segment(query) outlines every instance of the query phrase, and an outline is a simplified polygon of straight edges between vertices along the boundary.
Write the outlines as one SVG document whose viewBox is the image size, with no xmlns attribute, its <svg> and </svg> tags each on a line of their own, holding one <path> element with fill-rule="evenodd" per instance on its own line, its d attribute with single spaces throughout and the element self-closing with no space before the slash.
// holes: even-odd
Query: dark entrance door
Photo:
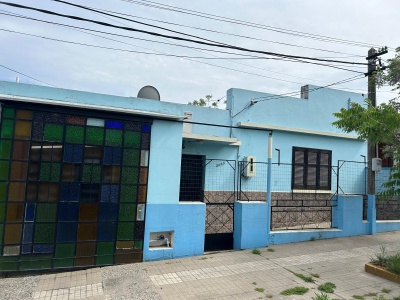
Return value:
<svg viewBox="0 0 400 300">
<path fill-rule="evenodd" d="M 193 155 L 182 155 L 181 174 L 180 201 L 203 201 L 206 205 L 205 236 L 205 242 L 204 251 L 228 250 L 233 249 L 233 222 L 235 193 L 235 182 L 236 162 L 234 161 L 211 159 L 207 159 L 203 156 Z"/>
</svg>

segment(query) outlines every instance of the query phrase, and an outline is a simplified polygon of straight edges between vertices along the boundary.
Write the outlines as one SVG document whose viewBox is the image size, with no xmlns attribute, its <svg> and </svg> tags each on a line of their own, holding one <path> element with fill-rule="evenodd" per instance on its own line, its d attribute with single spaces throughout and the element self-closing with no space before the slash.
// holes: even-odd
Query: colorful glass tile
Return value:
<svg viewBox="0 0 400 300">
<path fill-rule="evenodd" d="M 60 197 L 60 201 L 63 202 L 79 202 L 81 192 L 80 185 L 79 183 L 63 183 L 61 184 Z"/>
<path fill-rule="evenodd" d="M 24 222 L 33 222 L 35 218 L 35 212 L 36 204 L 34 203 L 27 203 L 25 209 L 25 215 Z"/>
<path fill-rule="evenodd" d="M 36 213 L 36 222 L 54 222 L 56 221 L 57 211 L 57 204 L 53 203 L 39 203 L 37 204 Z"/>
<path fill-rule="evenodd" d="M 20 254 L 20 246 L 4 246 L 3 251 L 3 256 L 16 256 Z"/>
<path fill-rule="evenodd" d="M 126 131 L 124 137 L 124 146 L 127 147 L 139 148 L 140 146 L 140 142 L 141 134 L 138 132 Z"/>
<path fill-rule="evenodd" d="M 5 245 L 20 244 L 21 239 L 22 225 L 23 224 L 5 224 L 4 235 L 4 243 Z"/>
<path fill-rule="evenodd" d="M 7 191 L 8 183 L 4 182 L 0 182 L 0 202 L 6 201 L 7 199 Z"/>
<path fill-rule="evenodd" d="M 131 185 L 122 185 L 121 187 L 121 191 L 120 202 L 137 202 L 138 193 L 138 189 L 137 186 Z"/>
<path fill-rule="evenodd" d="M 138 204 L 137 207 L 136 221 L 144 221 L 145 217 L 145 204 Z"/>
<path fill-rule="evenodd" d="M 146 133 L 143 133 L 142 136 L 142 140 L 141 149 L 145 150 L 149 150 L 150 148 L 150 134 Z"/>
<path fill-rule="evenodd" d="M 57 258 L 70 258 L 74 256 L 75 252 L 75 244 L 58 244 L 56 245 L 55 256 Z"/>
<path fill-rule="evenodd" d="M 43 139 L 44 129 L 44 124 L 41 122 L 33 122 L 32 139 L 32 140 L 41 141 Z"/>
<path fill-rule="evenodd" d="M 82 222 L 96 222 L 98 218 L 98 204 L 91 204 L 83 203 L 85 204 L 80 204 L 79 215 L 79 221 Z"/>
<path fill-rule="evenodd" d="M 55 254 L 54 267 L 57 268 L 64 268 L 73 267 L 74 263 L 74 259 L 73 258 L 75 254 L 75 244 L 70 243 L 72 244 L 57 244 L 56 247 Z"/>
<path fill-rule="evenodd" d="M 93 127 L 87 127 L 86 130 L 86 138 L 85 140 L 86 144 L 91 145 L 101 145 L 103 144 L 104 136 L 104 130 L 103 128 Z"/>
<path fill-rule="evenodd" d="M 5 218 L 5 216 L 6 204 L 4 203 L 0 203 L 0 224 L 4 222 Z M 0 243 L 1 245 L 1 241 L 0 239 Z"/>
<path fill-rule="evenodd" d="M 97 223 L 79 223 L 78 227 L 78 231 L 77 240 L 80 241 L 95 241 L 97 237 Z"/>
<path fill-rule="evenodd" d="M 134 248 L 137 249 L 142 249 L 143 247 L 143 242 L 141 241 L 135 241 L 134 244 Z"/>
<path fill-rule="evenodd" d="M 77 240 L 77 229 L 78 223 L 72 222 L 58 222 L 57 227 L 57 232 L 56 241 L 57 243 L 74 242 Z"/>
<path fill-rule="evenodd" d="M 11 138 L 13 137 L 14 121 L 12 120 L 3 119 L 1 123 L 1 138 Z"/>
<path fill-rule="evenodd" d="M 142 132 L 150 132 L 151 130 L 151 125 L 149 124 L 142 124 Z"/>
<path fill-rule="evenodd" d="M 29 156 L 30 144 L 28 141 L 14 141 L 13 146 L 13 154 L 12 156 L 13 160 L 28 160 Z M 10 142 L 8 141 L 1 141 L 4 142 Z M 0 150 L 1 152 L 1 147 Z"/>
<path fill-rule="evenodd" d="M 36 221 L 35 225 L 34 242 L 34 243 L 38 243 L 45 244 L 53 243 L 55 239 L 55 234 L 56 224 L 52 223 L 37 223 Z"/>
<path fill-rule="evenodd" d="M 96 243 L 78 243 L 76 247 L 76 251 L 75 266 L 90 266 L 95 264 Z"/>
<path fill-rule="evenodd" d="M 113 221 L 117 220 L 118 216 L 118 206 L 117 204 L 101 203 L 100 202 L 99 209 L 99 221 L 103 222 L 106 221 Z"/>
<path fill-rule="evenodd" d="M 83 159 L 84 147 L 83 145 L 77 145 L 65 144 L 64 147 L 64 155 L 63 160 L 64 162 L 75 163 L 82 163 Z"/>
<path fill-rule="evenodd" d="M 119 185 L 109 185 L 103 184 L 101 188 L 101 196 L 100 201 L 103 202 L 110 202 L 117 203 L 119 198 Z"/>
<path fill-rule="evenodd" d="M 140 203 L 144 203 L 146 202 L 147 190 L 147 186 L 139 186 L 138 198 L 138 202 Z"/>
<path fill-rule="evenodd" d="M 11 150 L 11 141 L 9 140 L 0 140 L 0 159 L 8 159 L 10 158 Z"/>
<path fill-rule="evenodd" d="M 21 257 L 19 266 L 19 270 L 24 271 L 28 270 L 49 269 L 52 267 L 52 256 L 50 255 L 42 255 L 45 253 L 50 253 L 54 250 L 48 251 L 44 252 L 38 252 L 40 253 L 44 253 L 40 255 L 40 259 L 35 255 L 29 256 L 25 256 Z M 47 247 L 53 249 L 55 248 L 51 245 L 47 245 Z M 42 251 L 45 248 L 41 248 Z"/>
<path fill-rule="evenodd" d="M 122 144 L 122 130 L 112 129 L 106 129 L 105 140 L 105 145 L 110 146 L 121 146 Z"/>
<path fill-rule="evenodd" d="M 31 127 L 32 123 L 28 121 L 16 121 L 15 124 L 14 138 L 17 139 L 23 139 L 25 140 L 30 139 L 31 133 Z"/>
<path fill-rule="evenodd" d="M 14 118 L 15 114 L 15 110 L 11 108 L 4 108 L 2 109 L 3 113 L 3 118 Z"/>
<path fill-rule="evenodd" d="M 60 123 L 60 124 L 64 123 L 64 120 L 65 118 L 63 114 L 53 113 L 46 113 L 44 116 L 44 120 L 45 122 L 54 123 Z"/>
<path fill-rule="evenodd" d="M 124 167 L 122 168 L 122 172 L 121 179 L 122 183 L 129 184 L 137 184 L 138 182 L 139 176 L 138 172 L 139 170 L 138 168 L 128 167 Z"/>
<path fill-rule="evenodd" d="M 120 173 L 121 168 L 118 166 L 104 166 L 103 169 L 103 182 L 106 183 L 120 183 Z"/>
<path fill-rule="evenodd" d="M 82 172 L 82 182 L 97 182 L 95 183 L 101 182 L 101 166 L 99 165 L 83 165 Z"/>
<path fill-rule="evenodd" d="M 142 167 L 147 167 L 148 165 L 149 155 L 149 151 L 147 150 L 141 150 L 140 165 Z"/>
<path fill-rule="evenodd" d="M 43 143 L 42 148 L 41 155 L 41 159 L 42 161 L 55 162 L 60 162 L 62 159 L 62 151 L 63 149 L 62 144 L 47 143 Z"/>
<path fill-rule="evenodd" d="M 135 221 L 136 217 L 136 205 L 134 204 L 120 204 L 119 211 L 118 221 Z"/>
<path fill-rule="evenodd" d="M 26 200 L 31 202 L 36 201 L 38 196 L 39 184 L 37 183 L 28 183 L 26 196 Z"/>
<path fill-rule="evenodd" d="M 39 122 L 44 122 L 44 117 L 46 113 L 44 112 L 38 111 L 34 111 L 33 114 L 33 120 Z"/>
<path fill-rule="evenodd" d="M 26 181 L 27 178 L 28 164 L 27 162 L 12 161 L 11 165 L 10 180 L 17 181 Z"/>
<path fill-rule="evenodd" d="M 87 119 L 87 126 L 104 127 L 105 123 L 104 119 L 88 118 Z"/>
<path fill-rule="evenodd" d="M 44 162 L 40 164 L 40 181 L 57 182 L 60 180 L 61 167 L 61 163 L 48 163 Z"/>
<path fill-rule="evenodd" d="M 100 242 L 98 243 L 97 244 L 97 250 L 96 255 L 97 253 L 96 261 L 96 265 L 106 265 L 113 264 L 114 244 L 114 242 Z"/>
<path fill-rule="evenodd" d="M 24 254 L 31 254 L 33 250 L 32 248 L 32 244 L 23 244 L 22 247 L 21 253 Z"/>
<path fill-rule="evenodd" d="M 121 165 L 122 157 L 122 148 L 118 147 L 104 147 L 104 151 L 103 164 L 106 165 Z"/>
<path fill-rule="evenodd" d="M 33 112 L 28 110 L 17 110 L 16 113 L 16 119 L 32 120 Z"/>
<path fill-rule="evenodd" d="M 125 130 L 136 131 L 140 132 L 141 130 L 141 123 L 133 122 L 125 122 Z"/>
<path fill-rule="evenodd" d="M 25 196 L 26 182 L 10 182 L 9 185 L 9 190 L 8 201 L 16 201 L 21 202 L 25 200 Z"/>
<path fill-rule="evenodd" d="M 144 221 L 137 221 L 135 225 L 135 240 L 143 240 L 144 238 Z"/>
<path fill-rule="evenodd" d="M 41 143 L 33 142 L 32 143 L 30 151 L 30 160 L 32 161 L 39 162 L 41 159 L 41 149 L 42 151 Z"/>
<path fill-rule="evenodd" d="M 140 150 L 134 149 L 124 149 L 123 154 L 123 165 L 126 166 L 139 166 L 140 156 Z"/>
<path fill-rule="evenodd" d="M 132 241 L 117 241 L 116 245 L 116 249 L 133 249 L 134 242 Z"/>
<path fill-rule="evenodd" d="M 84 139 L 84 127 L 80 126 L 75 126 L 69 125 L 67 126 L 66 127 L 66 134 L 65 141 L 69 143 L 80 144 L 82 144 Z"/>
<path fill-rule="evenodd" d="M 64 129 L 63 125 L 55 124 L 45 124 L 44 129 L 44 135 L 43 139 L 47 141 L 60 142 L 62 142 L 63 141 Z"/>
<path fill-rule="evenodd" d="M 135 223 L 133 222 L 118 222 L 118 229 L 117 236 L 117 240 L 134 240 L 134 235 Z"/>
<path fill-rule="evenodd" d="M 58 206 L 58 221 L 69 221 L 74 222 L 78 221 L 79 211 L 79 203 L 75 203 L 74 202 L 70 203 L 60 203 Z"/>
<path fill-rule="evenodd" d="M 54 249 L 54 245 L 50 244 L 41 244 L 37 245 L 33 245 L 33 252 L 36 253 L 53 253 Z"/>
<path fill-rule="evenodd" d="M 98 241 L 114 241 L 116 237 L 117 222 L 99 222 L 98 225 L 98 235 L 97 237 Z"/>
<path fill-rule="evenodd" d="M 0 180 L 6 181 L 8 180 L 9 170 L 9 161 L 0 161 Z"/>
<path fill-rule="evenodd" d="M 136 261 L 140 261 L 141 257 L 141 253 L 136 253 L 134 252 L 138 250 L 126 249 L 118 249 L 117 251 L 116 249 L 115 262 L 117 264 L 122 264 L 133 263 Z"/>
<path fill-rule="evenodd" d="M 43 202 L 54 202 L 58 201 L 59 195 L 59 188 L 60 188 L 58 183 L 40 183 L 39 186 L 38 197 L 38 201 Z"/>
<path fill-rule="evenodd" d="M 85 163 L 96 164 L 100 164 L 102 160 L 103 156 L 103 148 L 99 146 L 85 146 L 84 151 L 84 161 Z"/>
<path fill-rule="evenodd" d="M 21 203 L 8 203 L 7 206 L 6 221 L 9 222 L 22 222 L 24 214 L 24 205 Z"/>
<path fill-rule="evenodd" d="M 84 117 L 77 116 L 71 115 L 67 115 L 66 117 L 66 121 L 68 124 L 79 125 L 85 125 L 86 123 L 86 118 Z"/>
<path fill-rule="evenodd" d="M 142 167 L 140 169 L 139 180 L 139 184 L 147 184 L 148 174 L 148 168 Z"/>
<path fill-rule="evenodd" d="M 31 162 L 29 166 L 28 181 L 39 181 L 39 174 L 40 164 L 35 162 Z"/>
<path fill-rule="evenodd" d="M 64 182 L 70 182 L 79 181 L 80 179 L 79 175 L 80 173 L 80 167 L 76 165 L 72 164 L 64 164 L 62 165 L 61 180 Z"/>
<path fill-rule="evenodd" d="M 23 229 L 23 236 L 22 243 L 25 244 L 32 244 L 33 239 L 33 235 L 34 225 L 33 223 L 25 223 Z"/>
<path fill-rule="evenodd" d="M 123 122 L 119 121 L 115 121 L 110 120 L 106 121 L 106 128 L 121 129 L 123 128 Z"/>
<path fill-rule="evenodd" d="M 98 184 L 82 184 L 81 187 L 80 201 L 89 203 L 90 202 L 98 202 L 100 194 L 100 185 Z"/>
</svg>

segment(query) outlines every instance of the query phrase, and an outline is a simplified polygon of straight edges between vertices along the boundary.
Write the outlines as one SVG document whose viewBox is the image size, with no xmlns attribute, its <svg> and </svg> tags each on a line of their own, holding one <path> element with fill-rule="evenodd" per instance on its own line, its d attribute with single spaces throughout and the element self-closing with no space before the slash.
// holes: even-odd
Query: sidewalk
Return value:
<svg viewBox="0 0 400 300">
<path fill-rule="evenodd" d="M 42 300 L 101 299 L 117 299 L 121 300 L 136 299 L 295 299 L 311 299 L 318 291 L 318 285 L 330 281 L 336 285 L 335 293 L 330 295 L 331 299 L 353 299 L 353 295 L 359 296 L 376 294 L 378 296 L 363 296 L 371 300 L 383 294 L 386 299 L 393 299 L 400 296 L 400 285 L 369 274 L 364 271 L 364 264 L 379 251 L 381 245 L 385 245 L 389 253 L 400 251 L 400 231 L 367 236 L 311 241 L 307 242 L 272 246 L 260 249 L 261 255 L 253 254 L 251 250 L 211 253 L 198 257 L 98 268 L 80 271 L 0 279 L 1 299 L 38 299 Z M 281 296 L 281 291 L 297 286 L 306 287 L 310 289 L 304 296 Z M 308 276 L 314 275 L 315 283 L 305 282 L 290 272 L 298 273 Z"/>
</svg>

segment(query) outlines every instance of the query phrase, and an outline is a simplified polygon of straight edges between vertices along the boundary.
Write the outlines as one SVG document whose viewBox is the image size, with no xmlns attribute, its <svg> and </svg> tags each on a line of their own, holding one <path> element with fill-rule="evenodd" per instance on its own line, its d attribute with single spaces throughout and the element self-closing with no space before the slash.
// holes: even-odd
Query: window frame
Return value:
<svg viewBox="0 0 400 300">
<path fill-rule="evenodd" d="M 332 162 L 332 151 L 330 150 L 310 148 L 301 147 L 297 147 L 293 146 L 292 151 L 292 167 L 291 186 L 292 190 L 331 190 L 332 184 L 332 176 L 331 172 Z M 296 177 L 296 173 L 299 174 L 299 171 L 302 172 L 301 179 L 301 183 L 300 185 Z M 302 162 L 299 162 L 296 153 L 303 153 L 303 157 Z M 323 155 L 327 155 L 327 162 L 321 164 L 321 158 Z M 314 184 L 310 184 L 310 176 L 315 176 L 315 180 Z M 326 169 L 327 169 L 327 173 L 324 178 L 320 176 L 324 176 L 320 171 Z M 315 175 L 309 172 L 311 168 L 315 168 Z M 327 184 L 321 185 L 321 181 L 327 182 Z M 313 154 L 317 156 L 314 159 L 310 156 Z"/>
</svg>

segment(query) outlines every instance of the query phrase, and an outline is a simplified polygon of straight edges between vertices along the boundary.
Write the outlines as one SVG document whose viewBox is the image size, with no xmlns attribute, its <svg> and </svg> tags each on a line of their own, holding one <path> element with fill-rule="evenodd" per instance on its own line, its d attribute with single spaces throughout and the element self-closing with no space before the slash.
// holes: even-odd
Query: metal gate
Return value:
<svg viewBox="0 0 400 300">
<path fill-rule="evenodd" d="M 236 161 L 232 160 L 206 159 L 204 166 L 205 181 L 204 188 L 204 201 L 206 205 L 205 243 L 205 251 L 218 250 L 228 250 L 233 248 L 233 231 L 234 209 L 234 203 L 236 196 L 235 184 L 236 168 Z"/>
</svg>

